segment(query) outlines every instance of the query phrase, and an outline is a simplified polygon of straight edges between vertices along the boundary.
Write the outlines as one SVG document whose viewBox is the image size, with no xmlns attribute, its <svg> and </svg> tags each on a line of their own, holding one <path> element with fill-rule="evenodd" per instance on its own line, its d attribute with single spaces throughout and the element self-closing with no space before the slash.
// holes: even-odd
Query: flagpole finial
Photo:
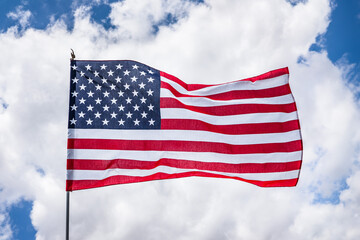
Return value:
<svg viewBox="0 0 360 240">
<path fill-rule="evenodd" d="M 69 60 L 75 60 L 75 54 L 73 49 L 71 49 L 71 59 Z"/>
</svg>

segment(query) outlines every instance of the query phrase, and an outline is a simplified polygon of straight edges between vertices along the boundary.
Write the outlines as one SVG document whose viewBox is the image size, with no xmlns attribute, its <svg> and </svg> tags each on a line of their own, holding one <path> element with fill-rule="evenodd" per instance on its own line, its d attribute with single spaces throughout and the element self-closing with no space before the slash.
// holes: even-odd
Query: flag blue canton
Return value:
<svg viewBox="0 0 360 240">
<path fill-rule="evenodd" d="M 71 78 L 70 89 L 69 128 L 96 129 L 160 129 L 160 71 L 135 61 L 83 61 L 73 60 L 71 63 Z"/>
</svg>

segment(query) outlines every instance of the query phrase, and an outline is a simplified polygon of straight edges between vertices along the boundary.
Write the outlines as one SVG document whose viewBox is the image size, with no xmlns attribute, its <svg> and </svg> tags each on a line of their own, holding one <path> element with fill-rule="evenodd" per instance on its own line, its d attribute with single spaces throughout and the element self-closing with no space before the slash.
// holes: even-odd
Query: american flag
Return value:
<svg viewBox="0 0 360 240">
<path fill-rule="evenodd" d="M 302 162 L 302 143 L 299 122 L 295 102 L 288 83 L 289 75 L 288 68 L 278 69 L 252 78 L 216 85 L 187 84 L 171 75 L 135 61 L 94 61 L 72 60 L 71 64 L 67 170 L 66 190 L 70 191 L 119 184 L 195 176 L 236 179 L 264 187 L 283 187 L 296 186 Z"/>
</svg>

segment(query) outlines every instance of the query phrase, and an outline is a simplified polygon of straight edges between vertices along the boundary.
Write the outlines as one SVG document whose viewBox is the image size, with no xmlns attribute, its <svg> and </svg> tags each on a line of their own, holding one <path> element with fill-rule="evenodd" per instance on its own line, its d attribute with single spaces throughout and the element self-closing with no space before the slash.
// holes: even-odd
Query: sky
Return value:
<svg viewBox="0 0 360 240">
<path fill-rule="evenodd" d="M 220 83 L 255 76 L 274 69 L 288 66 L 290 71 L 290 84 L 297 103 L 304 146 L 304 157 L 299 183 L 295 188 L 275 188 L 265 189 L 234 180 L 203 178 L 189 178 L 122 185 L 72 192 L 70 207 L 70 239 L 284 239 L 360 239 L 360 127 L 360 45 L 360 2 L 356 0 L 341 1 L 323 0 L 208 0 L 202 1 L 180 0 L 127 0 L 121 1 L 99 0 L 95 1 L 85 0 L 48 1 L 32 0 L 1 0 L 0 5 L 0 239 L 65 239 L 65 191 L 67 124 L 70 65 L 70 48 L 74 49 L 77 59 L 130 59 L 139 61 L 176 76 L 188 83 Z"/>
</svg>

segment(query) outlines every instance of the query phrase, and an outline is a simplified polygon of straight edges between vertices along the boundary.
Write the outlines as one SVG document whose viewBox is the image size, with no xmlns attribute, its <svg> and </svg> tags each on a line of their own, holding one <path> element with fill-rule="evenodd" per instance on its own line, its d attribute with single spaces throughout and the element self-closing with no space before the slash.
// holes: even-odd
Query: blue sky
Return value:
<svg viewBox="0 0 360 240">
<path fill-rule="evenodd" d="M 80 6 L 91 4 L 90 15 L 90 21 L 102 25 L 106 31 L 111 31 L 111 29 L 115 29 L 120 25 L 112 24 L 110 16 L 111 9 L 110 4 L 118 1 L 110 0 L 104 1 L 72 0 L 74 1 L 67 0 L 63 1 L 57 0 L 50 1 L 32 0 L 2 0 L 0 4 L 0 34 L 5 34 L 11 27 L 18 26 L 18 40 L 29 29 L 35 29 L 44 30 L 61 18 L 66 25 L 67 32 L 71 32 L 74 30 L 75 12 Z M 343 66 L 345 62 L 348 70 L 346 80 L 353 83 L 350 87 L 360 86 L 360 1 L 356 0 L 337 1 L 332 1 L 332 9 L 330 19 L 330 23 L 325 32 L 317 35 L 316 41 L 309 46 L 309 50 L 319 53 L 326 51 L 329 60 L 336 66 Z M 30 200 L 23 200 L 24 196 L 19 198 L 6 206 L 5 214 L 12 229 L 12 237 L 9 239 L 35 239 L 36 230 L 31 223 L 30 214 L 34 202 Z M 312 199 L 314 203 L 328 202 L 328 198 L 334 204 L 338 204 L 340 200 L 340 193 L 348 188 L 348 184 L 344 184 L 350 175 L 345 176 L 347 177 L 342 176 L 337 182 L 340 186 L 326 197 L 317 197 L 322 195 L 322 193 L 314 193 L 315 199 Z M 162 26 L 168 26 L 177 23 L 182 14 L 178 15 L 173 12 L 169 11 L 158 21 L 151 21 L 152 25 L 152 34 L 157 34 L 160 30 Z M 5 110 L 9 106 L 6 100 L 0 94 L 0 102 Z M 295 4 L 304 4 L 303 1 L 291 1 Z M 202 1 L 194 1 L 198 4 L 206 4 Z M 316 188 L 316 183 L 308 188 Z M 309 56 L 297 56 L 311 59 Z M 21 17 L 25 17 L 24 22 L 21 22 Z M 355 96 L 359 96 L 359 92 L 355 92 Z M 31 13 L 27 17 L 26 12 Z M 326 122 L 322 126 L 327 127 Z M 346 174 L 350 174 L 350 169 Z M 65 198 L 60 200 L 65 202 Z"/>
<path fill-rule="evenodd" d="M 336 7 L 331 16 L 332 21 L 329 26 L 328 30 L 324 36 L 325 40 L 325 49 L 329 52 L 329 57 L 334 63 L 345 54 L 349 61 L 353 63 L 360 63 L 360 47 L 358 43 L 359 38 L 360 34 L 360 2 L 355 0 L 351 0 L 349 1 L 336 1 L 335 3 Z"/>
</svg>

